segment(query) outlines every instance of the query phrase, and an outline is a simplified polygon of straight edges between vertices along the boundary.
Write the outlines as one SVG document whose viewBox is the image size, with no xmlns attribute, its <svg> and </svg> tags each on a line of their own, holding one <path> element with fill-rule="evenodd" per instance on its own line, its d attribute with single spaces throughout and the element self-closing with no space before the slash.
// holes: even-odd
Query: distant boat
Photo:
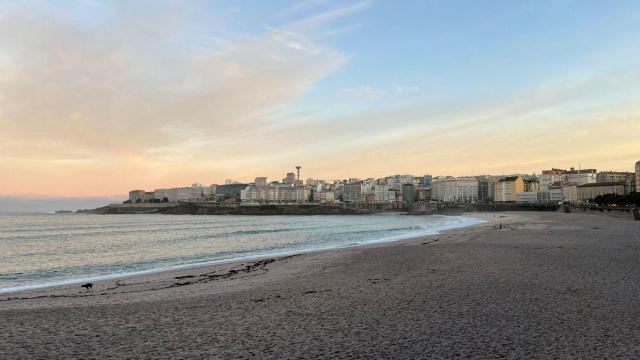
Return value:
<svg viewBox="0 0 640 360">
<path fill-rule="evenodd" d="M 66 214 L 73 213 L 73 211 L 69 210 L 57 210 L 53 212 L 56 214 Z"/>
</svg>

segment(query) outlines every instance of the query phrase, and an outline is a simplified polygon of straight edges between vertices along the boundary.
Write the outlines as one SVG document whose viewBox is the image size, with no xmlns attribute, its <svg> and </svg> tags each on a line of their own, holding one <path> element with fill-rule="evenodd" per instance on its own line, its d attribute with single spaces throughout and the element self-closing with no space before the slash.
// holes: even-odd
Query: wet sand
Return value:
<svg viewBox="0 0 640 360">
<path fill-rule="evenodd" d="M 485 224 L 447 231 L 442 234 L 397 242 L 202 267 L 99 282 L 90 291 L 75 285 L 0 295 L 0 358 L 274 358 L 550 358 L 640 358 L 640 222 L 597 215 L 521 212 L 477 215 L 489 220 Z"/>
</svg>

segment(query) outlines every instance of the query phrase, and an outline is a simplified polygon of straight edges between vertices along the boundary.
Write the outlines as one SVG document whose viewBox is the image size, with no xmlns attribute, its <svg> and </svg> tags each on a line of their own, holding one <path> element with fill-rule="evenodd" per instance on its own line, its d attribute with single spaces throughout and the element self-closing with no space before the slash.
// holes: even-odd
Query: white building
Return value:
<svg viewBox="0 0 640 360">
<path fill-rule="evenodd" d="M 588 169 L 576 170 L 572 167 L 571 170 L 566 172 L 566 182 L 572 185 L 582 186 L 581 185 L 596 183 L 597 179 L 597 173 L 596 169 Z"/>
<path fill-rule="evenodd" d="M 549 189 L 548 193 L 549 203 L 554 204 L 562 203 L 564 200 L 563 193 L 563 189 L 561 188 L 558 188 L 554 189 Z"/>
<path fill-rule="evenodd" d="M 267 186 L 267 177 L 256 177 L 254 183 L 256 187 L 262 187 Z"/>
<path fill-rule="evenodd" d="M 565 203 L 574 204 L 578 202 L 578 193 L 577 186 L 573 185 L 569 186 L 566 186 L 562 187 L 562 194 L 563 198 L 562 201 Z"/>
<path fill-rule="evenodd" d="M 516 203 L 529 204 L 544 204 L 549 203 L 550 199 L 550 193 L 547 191 L 543 191 L 539 192 L 516 192 Z"/>
<path fill-rule="evenodd" d="M 362 194 L 373 194 L 374 192 L 374 187 L 376 184 L 376 183 L 375 179 L 371 178 L 367 179 L 362 181 Z"/>
<path fill-rule="evenodd" d="M 145 191 L 143 190 L 133 190 L 129 192 L 129 199 L 130 203 L 135 203 L 142 202 L 144 201 Z"/>
<path fill-rule="evenodd" d="M 431 199 L 442 202 L 452 202 L 473 203 L 478 201 L 478 193 L 479 181 L 473 177 L 461 177 L 457 178 L 449 177 L 440 177 L 432 180 Z"/>
<path fill-rule="evenodd" d="M 395 191 L 391 189 L 391 187 L 387 185 L 376 185 L 374 188 L 374 201 L 377 202 L 394 202 L 396 199 L 396 195 Z"/>
<path fill-rule="evenodd" d="M 170 202 L 175 202 L 176 200 L 176 194 L 175 189 L 155 189 L 154 192 L 154 199 L 161 201 L 164 201 L 164 199 L 168 199 L 166 200 Z"/>
<path fill-rule="evenodd" d="M 177 201 L 192 201 L 197 200 L 202 198 L 202 190 L 197 187 L 184 187 L 180 188 L 175 188 L 176 197 L 175 197 Z"/>
<path fill-rule="evenodd" d="M 335 201 L 335 193 L 332 191 L 321 191 L 317 192 L 313 192 L 313 200 L 314 202 L 325 203 L 334 203 Z"/>
<path fill-rule="evenodd" d="M 550 170 L 543 170 L 541 175 L 538 176 L 539 182 L 539 187 L 540 191 L 545 191 L 549 190 L 550 186 L 555 183 L 561 183 L 566 181 L 566 170 L 558 169 L 554 168 Z"/>
<path fill-rule="evenodd" d="M 403 184 L 414 184 L 414 176 L 412 175 L 392 175 L 394 176 L 390 176 L 386 177 L 386 184 L 389 185 L 392 190 L 401 190 Z"/>
<path fill-rule="evenodd" d="M 259 187 L 252 185 L 241 190 L 240 197 L 242 203 L 305 203 L 310 201 L 311 193 L 311 187 L 303 185 L 281 184 L 270 184 L 270 185 Z"/>
</svg>

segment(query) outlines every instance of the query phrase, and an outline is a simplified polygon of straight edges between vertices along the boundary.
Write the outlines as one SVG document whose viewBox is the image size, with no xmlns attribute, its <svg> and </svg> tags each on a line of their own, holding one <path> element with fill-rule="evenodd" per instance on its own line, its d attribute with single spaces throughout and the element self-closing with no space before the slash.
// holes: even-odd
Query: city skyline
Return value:
<svg viewBox="0 0 640 360">
<path fill-rule="evenodd" d="M 186 2 L 105 2 L 97 0 L 67 0 L 59 2 L 5 2 L 0 9 L 0 196 L 46 196 L 71 197 L 122 196 L 134 188 L 161 188 L 196 183 L 223 183 L 226 178 L 251 181 L 256 175 L 280 180 L 283 170 L 302 164 L 302 178 L 334 179 L 402 174 L 463 175 L 533 173 L 556 167 L 595 168 L 602 171 L 631 171 L 640 157 L 640 85 L 639 6 L 631 0 L 612 3 L 550 1 L 513 3 L 494 1 L 479 3 L 408 1 L 401 7 L 378 1 Z"/>
</svg>

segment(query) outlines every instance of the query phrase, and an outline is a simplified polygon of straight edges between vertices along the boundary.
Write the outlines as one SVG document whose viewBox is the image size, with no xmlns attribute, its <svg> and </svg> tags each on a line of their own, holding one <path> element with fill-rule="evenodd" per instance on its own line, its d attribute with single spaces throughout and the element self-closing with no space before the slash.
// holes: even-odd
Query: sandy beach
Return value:
<svg viewBox="0 0 640 360">
<path fill-rule="evenodd" d="M 97 282 L 91 291 L 76 285 L 0 294 L 0 359 L 28 358 L 380 358 L 639 358 L 640 350 L 640 221 L 585 214 L 511 212 L 471 215 L 487 219 L 485 224 L 447 231 L 442 234 L 394 242 L 150 274 L 142 276 Z"/>
</svg>

